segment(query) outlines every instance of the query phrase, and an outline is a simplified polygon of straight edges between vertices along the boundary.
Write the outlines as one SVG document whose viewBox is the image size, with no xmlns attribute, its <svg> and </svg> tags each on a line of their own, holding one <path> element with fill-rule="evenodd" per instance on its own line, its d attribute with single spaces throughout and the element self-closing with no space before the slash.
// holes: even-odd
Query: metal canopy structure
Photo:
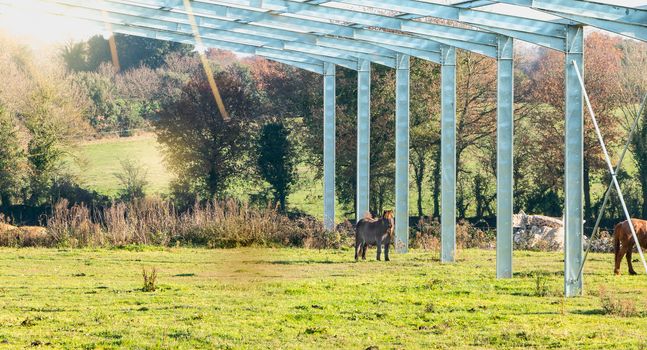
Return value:
<svg viewBox="0 0 647 350">
<path fill-rule="evenodd" d="M 564 291 L 566 296 L 580 295 L 582 291 L 583 181 L 583 91 L 578 79 L 583 73 L 583 25 L 592 26 L 647 42 L 647 10 L 643 7 L 628 7 L 585 0 L 461 0 L 457 1 L 409 0 L 38 0 L 38 10 L 83 19 L 101 25 L 108 24 L 113 32 L 205 46 L 255 55 L 324 75 L 324 223 L 327 228 L 334 228 L 335 204 L 335 70 L 338 66 L 358 71 L 357 152 L 357 185 L 356 214 L 359 219 L 369 208 L 370 148 L 370 82 L 371 62 L 396 69 L 396 206 L 396 251 L 406 252 L 408 247 L 409 149 L 409 60 L 411 56 L 441 64 L 441 225 L 441 262 L 453 262 L 455 253 L 456 195 L 456 49 L 465 50 L 497 59 L 497 278 L 512 278 L 513 150 L 513 55 L 515 39 L 563 52 L 565 56 L 565 254 Z M 21 1 L 0 0 L 0 11 L 21 9 Z M 513 16 L 498 9 L 503 6 L 515 9 Z"/>
</svg>

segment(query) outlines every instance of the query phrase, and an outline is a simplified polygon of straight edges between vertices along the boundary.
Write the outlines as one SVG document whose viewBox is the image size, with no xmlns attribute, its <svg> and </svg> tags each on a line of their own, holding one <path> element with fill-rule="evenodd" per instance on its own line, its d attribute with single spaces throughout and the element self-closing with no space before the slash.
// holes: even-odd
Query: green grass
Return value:
<svg viewBox="0 0 647 350">
<path fill-rule="evenodd" d="M 71 170 L 79 179 L 82 184 L 88 188 L 103 194 L 113 196 L 117 194 L 121 186 L 119 180 L 115 177 L 115 173 L 122 173 L 121 161 L 128 159 L 138 162 L 147 172 L 147 179 L 149 183 L 146 189 L 148 193 L 168 193 L 168 185 L 172 178 L 172 174 L 168 172 L 163 162 L 163 158 L 154 134 L 146 134 L 139 137 L 108 139 L 89 142 L 81 145 L 73 152 L 73 156 L 69 162 Z"/>
<path fill-rule="evenodd" d="M 92 349 L 96 348 L 179 349 L 211 348 L 258 349 L 364 349 L 370 346 L 386 349 L 445 348 L 522 348 L 637 349 L 647 347 L 646 276 L 612 276 L 611 254 L 592 254 L 585 272 L 585 297 L 566 299 L 561 298 L 563 261 L 561 253 L 515 252 L 515 278 L 508 280 L 494 279 L 494 251 L 462 250 L 456 264 L 440 264 L 435 253 L 415 251 L 406 255 L 394 255 L 389 263 L 373 261 L 374 248 L 369 253 L 370 261 L 353 263 L 351 250 L 257 249 L 214 250 L 179 248 L 168 249 L 90 250 L 17 249 L 2 248 L 0 254 L 0 349 L 23 348 L 40 344 L 53 348 Z M 602 286 L 619 297 L 636 299 L 639 314 L 633 317 L 605 316 L 597 292 Z M 142 267 L 157 267 L 159 288 L 154 292 L 142 292 Z M 537 296 L 535 272 L 546 274 L 546 296 Z"/>
</svg>

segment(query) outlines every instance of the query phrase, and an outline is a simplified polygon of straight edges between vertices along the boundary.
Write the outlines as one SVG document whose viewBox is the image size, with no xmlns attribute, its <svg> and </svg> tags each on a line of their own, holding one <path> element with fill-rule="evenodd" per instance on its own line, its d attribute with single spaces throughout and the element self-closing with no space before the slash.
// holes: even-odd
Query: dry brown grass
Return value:
<svg viewBox="0 0 647 350">
<path fill-rule="evenodd" d="M 157 198 L 148 198 L 125 203 L 116 203 L 109 207 L 94 212 L 82 204 L 71 206 L 64 200 L 55 205 L 51 215 L 47 219 L 47 228 L 55 244 L 74 247 L 93 246 L 120 246 L 132 244 L 165 245 L 183 244 L 222 248 L 245 246 L 303 246 L 309 248 L 320 248 L 339 247 L 350 244 L 350 234 L 348 225 L 341 225 L 338 230 L 331 232 L 326 231 L 320 222 L 311 218 L 290 219 L 272 207 L 257 208 L 232 200 L 210 202 L 196 205 L 186 212 L 178 212 L 171 203 Z"/>
<path fill-rule="evenodd" d="M 456 243 L 458 249 L 476 248 L 487 249 L 493 249 L 495 242 L 495 236 L 472 225 L 464 220 L 457 222 L 456 231 Z M 425 218 L 421 218 L 416 228 L 415 234 L 411 242 L 411 247 L 427 250 L 436 251 L 440 251 L 441 224 L 436 220 L 430 220 Z"/>
<path fill-rule="evenodd" d="M 601 286 L 598 295 L 599 296 L 603 312 L 608 315 L 618 316 L 623 317 L 631 317 L 638 316 L 639 314 L 634 300 L 630 299 L 621 298 L 619 297 L 611 291 L 609 291 L 603 286 Z"/>
<path fill-rule="evenodd" d="M 50 246 L 53 245 L 54 241 L 51 235 L 49 235 L 46 229 L 42 227 L 30 226 L 17 227 L 5 224 L 0 227 L 0 246 L 25 247 Z"/>
</svg>

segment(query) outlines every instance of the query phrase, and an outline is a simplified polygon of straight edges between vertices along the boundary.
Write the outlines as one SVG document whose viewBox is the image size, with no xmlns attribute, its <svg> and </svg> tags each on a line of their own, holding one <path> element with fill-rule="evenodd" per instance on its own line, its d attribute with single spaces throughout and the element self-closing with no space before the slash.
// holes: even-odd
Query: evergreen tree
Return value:
<svg viewBox="0 0 647 350">
<path fill-rule="evenodd" d="M 289 138 L 289 131 L 283 123 L 268 123 L 263 126 L 258 142 L 258 169 L 263 178 L 272 186 L 275 202 L 279 203 L 281 210 L 285 210 L 286 206 L 286 198 L 289 193 L 291 185 L 295 178 L 294 155 L 293 148 Z"/>
</svg>

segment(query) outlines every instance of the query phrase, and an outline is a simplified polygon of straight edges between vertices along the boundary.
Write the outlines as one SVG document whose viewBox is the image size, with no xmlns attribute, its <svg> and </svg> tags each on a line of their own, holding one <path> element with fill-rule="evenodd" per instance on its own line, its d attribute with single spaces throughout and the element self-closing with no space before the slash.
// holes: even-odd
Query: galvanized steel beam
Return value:
<svg viewBox="0 0 647 350">
<path fill-rule="evenodd" d="M 298 33 L 305 34 L 309 33 L 319 36 L 317 44 L 324 45 L 329 45 L 329 40 L 342 37 L 358 42 L 356 50 L 360 50 L 363 44 L 369 43 L 374 46 L 436 62 L 439 62 L 440 43 L 431 39 L 419 36 L 351 27 L 322 20 L 278 15 L 273 13 L 247 8 L 240 8 L 218 3 L 201 1 L 191 1 L 194 16 L 201 18 L 216 18 L 220 20 L 234 21 L 240 24 L 257 24 L 256 27 L 267 28 L 267 32 L 277 36 L 276 30 L 292 31 Z M 156 6 L 159 11 L 183 13 L 183 2 L 174 0 L 169 1 L 159 0 L 137 0 L 138 6 Z M 371 61 L 375 63 L 383 63 L 367 57 Z M 384 64 L 391 67 L 395 66 L 394 60 L 392 64 Z M 109 3 L 116 0 L 104 0 Z M 81 1 L 79 0 L 66 0 L 70 1 Z M 201 26 L 202 21 L 198 21 Z M 327 35 L 332 37 L 323 37 Z"/>
<path fill-rule="evenodd" d="M 259 2 L 252 0 L 216 0 L 217 2 L 265 9 L 278 12 L 282 12 L 308 16 L 312 18 L 323 18 L 336 21 L 344 21 L 367 27 L 374 26 L 411 33 L 427 38 L 442 44 L 453 46 L 491 57 L 496 57 L 496 35 L 487 32 L 409 20 L 346 9 L 321 6 L 290 0 L 264 0 Z"/>
<path fill-rule="evenodd" d="M 531 8 L 545 12 L 570 20 L 613 32 L 643 41 L 647 41 L 647 9 L 631 7 L 580 0 L 496 0 L 493 2 L 498 2 L 512 4 Z"/>
<path fill-rule="evenodd" d="M 582 295 L 583 282 L 581 273 L 579 269 L 582 261 L 583 249 L 582 239 L 583 233 L 583 102 L 583 91 L 578 81 L 576 69 L 583 68 L 583 28 L 579 26 L 570 26 L 567 37 L 568 50 L 565 63 L 565 110 L 566 114 L 565 137 L 565 210 L 564 216 L 565 226 L 564 292 L 566 297 Z M 577 66 L 573 65 L 573 61 L 577 62 Z M 582 71 L 580 76 L 584 76 Z"/>
<path fill-rule="evenodd" d="M 564 52 L 565 48 L 565 41 L 566 25 L 553 22 L 476 10 L 465 8 L 460 8 L 454 5 L 447 5 L 415 0 L 334 0 L 338 2 L 361 6 L 368 6 L 387 10 L 404 12 L 397 17 L 405 19 L 414 19 L 424 17 L 432 17 L 465 23 L 478 28 L 493 32 Z"/>
<path fill-rule="evenodd" d="M 324 141 L 323 149 L 324 169 L 324 216 L 323 220 L 325 229 L 332 231 L 335 227 L 335 127 L 336 104 L 335 99 L 336 94 L 335 71 L 335 65 L 330 63 L 324 63 L 324 133 L 323 137 Z"/>
<path fill-rule="evenodd" d="M 358 76 L 357 135 L 357 143 L 356 182 L 356 221 L 359 221 L 366 212 L 369 211 L 370 189 L 370 124 L 371 120 L 370 115 L 371 77 L 371 61 L 363 60 L 358 61 Z"/>
<path fill-rule="evenodd" d="M 232 27 L 228 24 L 233 22 L 222 21 L 217 25 L 218 21 L 208 17 L 208 23 L 205 19 L 200 22 L 211 24 L 208 26 L 200 25 L 196 28 L 202 37 L 216 40 L 253 45 L 281 50 L 299 51 L 321 57 L 328 56 L 337 60 L 336 64 L 353 70 L 357 69 L 357 58 L 371 59 L 378 63 L 391 67 L 395 67 L 395 51 L 382 47 L 362 42 L 356 42 L 347 39 L 329 38 L 320 38 L 314 35 L 292 32 L 292 36 L 288 41 L 284 38 L 276 39 L 276 32 L 281 30 L 274 30 L 268 35 L 261 31 L 253 34 L 253 31 L 241 32 L 232 31 Z M 143 8 L 151 17 L 143 17 L 132 14 L 138 6 L 119 4 L 118 8 L 112 8 L 111 0 L 105 0 L 100 7 L 95 2 L 88 5 L 79 0 L 53 0 L 45 4 L 59 6 L 61 11 L 65 10 L 65 15 L 114 24 L 131 25 L 186 34 L 192 34 L 192 29 L 187 19 L 173 18 L 158 19 L 150 13 L 157 10 L 156 14 L 168 12 L 149 8 Z M 57 11 L 56 7 L 50 7 L 48 11 Z M 283 36 L 287 36 L 290 31 L 282 31 Z M 122 13 L 127 9 L 131 13 Z M 238 29 L 245 24 L 238 24 Z M 187 17 L 186 13 L 178 15 Z"/>
<path fill-rule="evenodd" d="M 210 46 L 245 53 L 257 54 L 264 57 L 269 57 L 299 61 L 300 58 L 331 62 L 349 69 L 357 70 L 357 57 L 372 58 L 393 67 L 396 59 L 372 54 L 358 54 L 353 51 L 349 51 L 306 44 L 301 45 L 297 43 L 267 38 L 250 34 L 228 32 L 224 30 L 197 28 L 204 42 Z M 97 9 L 57 4 L 57 7 L 50 7 L 43 9 L 47 13 L 62 14 L 97 23 L 110 23 L 113 28 L 121 28 L 120 32 L 128 31 L 132 33 L 137 28 L 148 32 L 147 37 L 160 36 L 170 37 L 172 41 L 182 40 L 191 42 L 193 35 L 192 30 L 188 24 L 179 24 L 156 19 L 109 12 L 102 13 L 102 11 Z M 258 48 L 251 53 L 249 46 Z M 292 57 L 281 57 L 287 53 Z M 66 11 L 71 8 L 76 11 Z M 241 45 L 247 46 L 243 49 Z M 320 74 L 321 69 L 317 69 Z"/>
<path fill-rule="evenodd" d="M 410 56 L 406 55 L 398 55 L 397 59 L 396 76 L 395 149 L 396 162 L 395 177 L 395 247 L 397 252 L 405 254 L 408 250 L 409 226 L 409 125 L 409 81 Z"/>
<path fill-rule="evenodd" d="M 456 52 L 454 47 L 447 47 L 443 49 L 441 68 L 441 262 L 454 262 L 456 246 Z"/>
<path fill-rule="evenodd" d="M 513 274 L 512 267 L 512 254 L 513 246 L 512 241 L 513 229 L 512 225 L 513 205 L 513 126 L 514 122 L 513 113 L 513 84 L 514 80 L 513 63 L 513 46 L 514 38 L 502 36 L 499 39 L 499 56 L 497 60 L 498 70 L 497 97 L 497 208 L 496 271 L 497 278 L 511 278 Z"/>
</svg>

